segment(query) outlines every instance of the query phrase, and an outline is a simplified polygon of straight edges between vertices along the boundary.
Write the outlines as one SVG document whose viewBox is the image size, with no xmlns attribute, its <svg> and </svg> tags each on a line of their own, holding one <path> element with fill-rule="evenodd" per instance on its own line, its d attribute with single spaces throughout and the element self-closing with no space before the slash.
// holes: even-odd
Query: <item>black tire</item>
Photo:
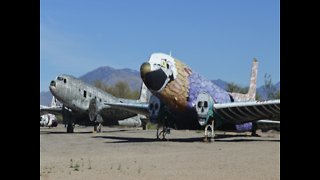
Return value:
<svg viewBox="0 0 320 180">
<path fill-rule="evenodd" d="M 67 127 L 67 133 L 73 133 L 74 131 L 73 125 L 72 124 L 68 124 Z"/>
</svg>

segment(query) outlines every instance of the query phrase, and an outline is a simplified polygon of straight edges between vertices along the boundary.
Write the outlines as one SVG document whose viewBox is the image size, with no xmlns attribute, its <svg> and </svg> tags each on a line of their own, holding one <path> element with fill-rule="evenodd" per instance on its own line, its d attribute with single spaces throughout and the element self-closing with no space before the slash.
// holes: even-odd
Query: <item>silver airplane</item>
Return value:
<svg viewBox="0 0 320 180">
<path fill-rule="evenodd" d="M 49 88 L 54 97 L 64 105 L 60 109 L 54 109 L 62 114 L 64 123 L 67 125 L 67 132 L 71 134 L 74 130 L 74 124 L 94 125 L 94 131 L 101 132 L 102 125 L 112 126 L 110 125 L 131 126 L 145 126 L 146 116 L 140 115 L 136 113 L 126 111 L 118 108 L 114 108 L 103 103 L 119 103 L 140 105 L 148 107 L 147 99 L 148 100 L 148 91 L 143 83 L 139 100 L 133 100 L 114 97 L 110 94 L 102 90 L 82 81 L 79 79 L 72 76 L 63 74 L 56 77 L 56 79 L 51 81 Z M 149 114 L 146 112 L 141 112 L 141 114 Z M 148 111 L 146 109 L 141 111 Z M 150 91 L 149 95 L 151 95 Z"/>
</svg>

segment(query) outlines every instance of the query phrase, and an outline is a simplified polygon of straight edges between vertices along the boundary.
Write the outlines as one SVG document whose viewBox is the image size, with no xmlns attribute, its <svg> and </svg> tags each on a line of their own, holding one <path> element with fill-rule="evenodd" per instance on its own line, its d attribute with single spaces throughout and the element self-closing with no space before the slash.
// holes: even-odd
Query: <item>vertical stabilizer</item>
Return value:
<svg viewBox="0 0 320 180">
<path fill-rule="evenodd" d="M 53 95 L 50 107 L 53 107 L 57 106 L 57 100 Z"/>
<path fill-rule="evenodd" d="M 251 74 L 250 82 L 248 92 L 247 94 L 244 94 L 232 92 L 230 94 L 236 102 L 237 101 L 255 101 L 256 99 L 256 86 L 257 78 L 258 66 L 258 62 L 256 58 L 253 59 Z"/>
<path fill-rule="evenodd" d="M 253 59 L 252 68 L 250 82 L 249 89 L 247 95 L 250 101 L 251 100 L 255 100 L 256 98 L 256 90 L 257 76 L 258 66 L 258 62 L 256 58 Z"/>
</svg>

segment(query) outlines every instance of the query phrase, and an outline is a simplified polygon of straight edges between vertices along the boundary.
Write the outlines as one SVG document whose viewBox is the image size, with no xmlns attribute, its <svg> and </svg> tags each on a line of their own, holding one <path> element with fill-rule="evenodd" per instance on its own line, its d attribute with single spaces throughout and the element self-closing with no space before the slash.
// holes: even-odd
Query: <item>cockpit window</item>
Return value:
<svg viewBox="0 0 320 180">
<path fill-rule="evenodd" d="M 58 75 L 57 80 L 63 81 L 61 80 L 64 80 L 64 78 L 63 78 L 59 76 Z"/>
</svg>

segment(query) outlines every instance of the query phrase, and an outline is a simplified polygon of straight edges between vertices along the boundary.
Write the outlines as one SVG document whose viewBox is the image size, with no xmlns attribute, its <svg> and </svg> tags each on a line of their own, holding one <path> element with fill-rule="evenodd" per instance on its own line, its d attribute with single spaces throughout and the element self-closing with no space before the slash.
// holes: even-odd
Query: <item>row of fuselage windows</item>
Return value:
<svg viewBox="0 0 320 180">
<path fill-rule="evenodd" d="M 62 81 L 65 83 L 67 82 L 65 78 L 59 76 L 58 75 L 57 80 Z"/>
<path fill-rule="evenodd" d="M 87 98 L 87 94 L 90 96 L 88 97 L 93 97 L 91 96 L 93 95 L 85 90 L 83 90 L 83 97 L 86 98 Z M 103 99 L 99 98 L 99 102 L 102 102 L 102 100 Z M 80 94 L 81 93 L 81 89 L 79 89 Z M 94 96 L 95 99 L 98 97 Z"/>
<path fill-rule="evenodd" d="M 68 81 L 64 78 L 59 76 L 58 75 L 57 80 L 62 81 L 65 83 Z M 87 91 L 85 90 L 83 90 L 83 97 L 86 98 L 87 96 Z M 88 93 L 90 98 L 91 96 L 92 98 L 92 94 L 90 93 Z M 102 102 L 101 98 L 99 98 L 99 101 Z M 80 94 L 81 93 L 81 89 L 79 89 Z M 95 98 L 96 100 L 96 95 Z"/>
</svg>

